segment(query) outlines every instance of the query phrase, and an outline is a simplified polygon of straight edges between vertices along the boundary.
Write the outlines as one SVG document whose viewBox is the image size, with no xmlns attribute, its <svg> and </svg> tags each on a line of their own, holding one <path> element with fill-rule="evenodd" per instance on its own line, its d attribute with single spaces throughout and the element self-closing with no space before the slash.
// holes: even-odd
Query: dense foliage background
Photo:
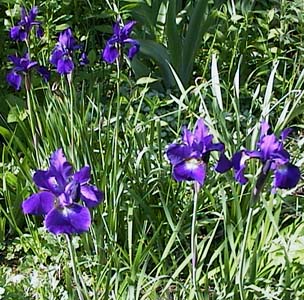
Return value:
<svg viewBox="0 0 304 300">
<path fill-rule="evenodd" d="M 254 149 L 258 139 L 261 120 L 268 120 L 276 134 L 288 126 L 294 130 L 285 143 L 293 163 L 301 169 L 303 162 L 303 66 L 304 4 L 302 0 L 240 1 L 169 0 L 113 1 L 80 0 L 21 1 L 1 0 L 0 5 L 0 39 L 2 47 L 0 54 L 0 94 L 1 100 L 0 143 L 0 299 L 78 299 L 64 235 L 55 236 L 45 230 L 42 217 L 23 215 L 21 202 L 37 190 L 31 177 L 36 169 L 47 169 L 49 155 L 61 146 L 76 170 L 88 163 L 92 169 L 91 182 L 104 191 L 104 202 L 92 211 L 92 225 L 88 233 L 73 236 L 72 242 L 76 252 L 78 271 L 83 279 L 84 299 L 304 299 L 303 260 L 304 251 L 303 194 L 301 180 L 296 188 L 271 193 L 271 178 L 267 181 L 259 200 L 251 208 L 251 197 L 260 169 L 257 161 L 251 160 L 246 171 L 249 182 L 242 186 L 235 181 L 232 170 L 222 175 L 213 171 L 217 155 L 211 155 L 206 182 L 199 193 L 196 220 L 198 241 L 197 250 L 197 287 L 193 287 L 190 243 L 192 215 L 192 185 L 186 182 L 178 183 L 171 176 L 171 167 L 165 156 L 165 147 L 180 137 L 182 124 L 192 129 L 198 117 L 204 118 L 216 140 L 225 143 L 228 158 L 241 148 Z M 16 53 L 23 54 L 26 50 L 24 43 L 11 41 L 8 30 L 20 20 L 20 6 L 29 9 L 34 5 L 39 7 L 38 19 L 44 28 L 44 36 L 40 39 L 33 37 L 29 46 L 32 57 L 51 71 L 51 80 L 45 84 L 38 75 L 31 76 L 32 89 L 16 91 L 6 82 L 6 75 L 13 66 L 6 57 Z M 48 60 L 60 32 L 69 26 L 89 57 L 89 66 L 76 65 L 71 82 L 57 73 Z M 131 37 L 140 42 L 140 52 L 131 60 L 122 57 L 117 64 L 108 64 L 102 60 L 101 53 L 112 34 L 112 26 L 117 19 L 137 21 Z"/>
</svg>

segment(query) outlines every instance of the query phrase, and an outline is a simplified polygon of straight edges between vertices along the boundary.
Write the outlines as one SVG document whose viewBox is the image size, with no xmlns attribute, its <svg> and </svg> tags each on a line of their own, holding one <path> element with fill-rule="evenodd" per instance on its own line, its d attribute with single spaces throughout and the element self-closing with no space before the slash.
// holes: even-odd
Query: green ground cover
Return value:
<svg viewBox="0 0 304 300">
<path fill-rule="evenodd" d="M 303 66 L 304 4 L 302 0 L 241 1 L 172 1 L 166 0 L 68 1 L 21 1 L 1 0 L 0 5 L 0 39 L 3 49 L 0 54 L 0 88 L 1 92 L 0 123 L 0 299 L 156 299 L 299 299 L 304 299 L 303 257 L 304 259 L 303 183 L 295 171 L 280 185 L 276 176 L 285 176 L 286 166 L 303 171 L 303 110 Z M 102 201 L 93 207 L 80 201 L 84 213 L 90 212 L 91 222 L 84 224 L 83 215 L 73 228 L 85 228 L 82 233 L 54 234 L 48 225 L 48 212 L 40 216 L 24 213 L 24 201 L 40 190 L 50 190 L 48 186 L 32 181 L 36 170 L 47 170 L 50 165 L 49 157 L 58 149 L 62 149 L 74 172 L 90 165 L 90 185 L 103 192 Z M 199 150 L 202 157 L 186 156 L 187 168 L 205 167 L 207 175 L 202 185 L 198 185 L 197 180 L 179 180 L 175 174 L 176 167 L 168 149 L 172 143 L 182 144 L 183 127 L 192 131 L 201 117 L 213 136 L 213 142 L 225 145 L 224 154 L 231 160 L 241 149 L 256 150 L 260 142 L 261 122 L 268 122 L 277 138 L 285 128 L 293 129 L 284 142 L 285 152 L 270 152 L 274 170 L 270 170 L 266 160 L 248 159 L 245 174 L 248 182 L 241 184 L 236 180 L 233 168 L 221 173 L 215 170 L 222 151 Z M 10 78 L 6 77 L 17 63 L 9 55 L 22 56 L 29 52 L 29 58 L 50 71 L 50 80 L 44 80 L 38 66 L 29 67 L 26 57 Z M 66 52 L 58 54 L 58 37 L 67 27 L 71 29 L 76 42 Z M 66 199 L 78 200 L 83 183 L 73 185 L 75 180 L 68 176 L 64 183 Z M 120 21 L 120 30 L 132 20 L 137 21 L 130 32 L 109 44 L 115 22 Z M 29 29 L 19 22 L 22 6 L 27 14 L 35 5 L 39 10 Z M 55 210 L 68 215 L 74 204 L 64 202 L 56 192 Z M 110 64 L 102 53 L 108 45 L 114 60 Z M 79 59 L 84 52 L 90 61 L 86 64 Z M 53 175 L 48 178 L 50 184 L 60 183 Z M 270 148 L 282 142 L 277 140 L 270 143 Z M 26 38 L 20 38 L 23 30 L 28 31 Z M 134 46 L 135 53 L 130 55 L 129 49 Z M 43 35 L 36 32 L 42 26 Z M 11 31 L 15 27 L 15 39 Z"/>
</svg>

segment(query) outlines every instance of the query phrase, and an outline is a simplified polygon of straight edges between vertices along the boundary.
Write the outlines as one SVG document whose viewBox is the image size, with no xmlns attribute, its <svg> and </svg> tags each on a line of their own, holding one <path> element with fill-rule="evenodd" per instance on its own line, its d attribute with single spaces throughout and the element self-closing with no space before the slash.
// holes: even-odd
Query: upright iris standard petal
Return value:
<svg viewBox="0 0 304 300">
<path fill-rule="evenodd" d="M 106 45 L 102 52 L 102 56 L 103 60 L 109 63 L 114 63 L 117 58 L 119 57 L 120 51 L 125 45 L 130 45 L 128 52 L 128 56 L 131 60 L 138 52 L 140 48 L 140 45 L 138 41 L 131 38 L 130 37 L 133 28 L 136 23 L 135 21 L 131 21 L 121 28 L 119 22 L 116 22 L 113 27 L 113 34 L 111 38 L 106 42 Z"/>
<path fill-rule="evenodd" d="M 90 178 L 90 174 L 91 170 L 90 166 L 86 166 L 82 168 L 79 171 L 74 174 L 74 181 L 80 184 L 86 183 L 88 182 Z"/>
<path fill-rule="evenodd" d="M 88 208 L 94 207 L 102 201 L 103 197 L 103 193 L 95 186 L 89 184 L 90 176 L 90 167 L 87 165 L 74 174 L 72 174 L 72 166 L 67 160 L 61 148 L 52 153 L 50 160 L 50 166 L 48 170 L 37 170 L 33 177 L 35 183 L 39 187 L 40 191 L 24 200 L 22 204 L 23 213 L 28 214 L 45 215 L 45 226 L 52 233 L 56 234 L 67 233 L 65 234 L 81 233 L 88 230 L 91 223 L 91 216 Z M 87 206 L 83 206 L 77 203 L 80 199 Z"/>
<path fill-rule="evenodd" d="M 220 152 L 220 158 L 215 171 L 221 172 L 225 172 L 231 168 L 232 164 L 224 154 L 224 145 L 221 143 L 213 143 L 212 141 L 213 137 L 204 123 L 203 119 L 199 119 L 196 123 L 193 133 L 186 128 L 182 129 L 182 144 L 174 143 L 169 145 L 166 151 L 166 155 L 173 167 L 173 176 L 176 181 L 195 181 L 202 185 L 204 184 L 206 173 L 206 167 L 209 160 L 211 150 Z"/>
<path fill-rule="evenodd" d="M 64 181 L 69 176 L 70 176 L 72 172 L 72 167 L 70 163 L 67 160 L 63 152 L 62 148 L 60 148 L 54 152 L 51 156 L 50 159 L 50 163 L 51 169 L 56 171 L 59 175 L 60 174 Z"/>
<path fill-rule="evenodd" d="M 79 234 L 89 230 L 91 222 L 91 217 L 88 208 L 82 206 L 77 204 L 73 204 L 66 207 L 56 209 L 52 209 L 47 215 L 45 219 L 45 225 L 47 229 L 51 232 L 55 234 Z"/>
</svg>

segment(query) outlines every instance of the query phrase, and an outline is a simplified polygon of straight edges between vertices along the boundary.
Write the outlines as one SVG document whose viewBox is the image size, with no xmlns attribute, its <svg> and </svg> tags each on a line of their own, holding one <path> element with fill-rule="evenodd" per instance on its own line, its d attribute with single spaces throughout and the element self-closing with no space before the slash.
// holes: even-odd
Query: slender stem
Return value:
<svg viewBox="0 0 304 300">
<path fill-rule="evenodd" d="M 250 204 L 249 211 L 247 218 L 245 231 L 241 252 L 240 269 L 239 276 L 239 280 L 240 292 L 241 300 L 245 300 L 244 285 L 243 287 L 244 278 L 243 265 L 244 267 L 245 254 L 247 242 L 250 230 L 252 223 L 253 212 L 253 208 L 257 202 L 260 197 L 260 194 L 266 182 L 271 164 L 271 162 L 269 159 L 263 166 L 263 168 L 257 179 L 256 184 L 252 192 Z"/>
<path fill-rule="evenodd" d="M 200 187 L 200 185 L 196 182 L 194 182 L 193 201 L 193 213 L 192 218 L 191 237 L 191 244 L 192 264 L 192 282 L 194 289 L 196 295 L 197 290 L 196 281 L 196 266 L 197 260 L 197 239 L 196 224 L 197 206 L 198 194 Z"/>
<path fill-rule="evenodd" d="M 67 234 L 66 233 L 66 238 L 68 247 L 71 260 L 73 275 L 76 286 L 76 289 L 78 294 L 79 300 L 84 300 L 80 283 L 77 272 L 77 268 L 76 263 L 75 254 L 71 239 L 69 235 Z"/>
<path fill-rule="evenodd" d="M 245 254 L 248 236 L 250 231 L 252 221 L 253 211 L 253 207 L 250 207 L 249 209 L 249 213 L 248 213 L 245 231 L 242 246 L 241 251 L 241 255 L 239 271 L 239 283 L 241 300 L 245 300 L 244 285 L 243 286 L 244 278 L 244 274 L 243 270 L 244 266 Z"/>
<path fill-rule="evenodd" d="M 70 122 L 71 138 L 71 142 L 72 162 L 74 159 L 74 92 L 72 84 L 72 73 L 68 74 L 67 73 L 67 78 L 69 86 L 70 102 Z"/>
</svg>

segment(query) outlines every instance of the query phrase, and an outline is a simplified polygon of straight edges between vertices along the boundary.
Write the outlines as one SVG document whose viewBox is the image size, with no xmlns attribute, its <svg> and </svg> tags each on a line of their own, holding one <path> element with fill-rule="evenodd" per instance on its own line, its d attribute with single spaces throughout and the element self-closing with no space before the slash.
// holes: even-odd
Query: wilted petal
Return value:
<svg viewBox="0 0 304 300">
<path fill-rule="evenodd" d="M 23 201 L 22 205 L 22 209 L 24 214 L 45 215 L 52 209 L 54 205 L 55 197 L 52 193 L 48 192 L 41 192 L 34 194 L 27 198 L 27 199 Z"/>
<path fill-rule="evenodd" d="M 115 61 L 119 54 L 118 50 L 113 44 L 107 43 L 106 46 L 103 51 L 102 56 L 105 61 L 109 63 L 113 63 Z"/>
<path fill-rule="evenodd" d="M 296 186 L 300 179 L 301 175 L 299 168 L 292 164 L 288 163 L 277 167 L 275 171 L 275 175 L 274 186 L 276 188 L 280 188 L 287 189 L 292 188 Z"/>
<path fill-rule="evenodd" d="M 91 222 L 91 218 L 90 214 L 89 209 L 80 205 L 76 204 L 71 205 L 66 207 L 60 208 L 60 207 L 52 209 L 47 215 L 45 219 L 45 225 L 47 229 L 51 232 L 55 234 L 75 234 L 73 233 L 79 234 L 84 232 L 88 230 L 90 226 Z"/>
<path fill-rule="evenodd" d="M 80 198 L 85 202 L 88 207 L 94 207 L 100 203 L 103 199 L 103 194 L 96 186 L 86 185 L 82 185 L 80 188 Z"/>
<path fill-rule="evenodd" d="M 190 158 L 192 150 L 188 145 L 180 144 L 170 144 L 166 152 L 166 154 L 169 160 L 172 165 L 175 165 L 186 159 Z"/>
<path fill-rule="evenodd" d="M 21 87 L 22 80 L 22 76 L 17 73 L 13 71 L 12 71 L 8 73 L 6 77 L 7 82 L 14 88 L 16 89 L 14 90 L 19 90 Z"/>
<path fill-rule="evenodd" d="M 201 185 L 203 185 L 205 178 L 206 173 L 205 166 L 204 162 L 196 160 L 197 159 L 191 159 L 180 163 L 173 168 L 173 176 L 177 181 L 181 181 L 185 180 L 190 181 L 196 181 Z"/>
</svg>

